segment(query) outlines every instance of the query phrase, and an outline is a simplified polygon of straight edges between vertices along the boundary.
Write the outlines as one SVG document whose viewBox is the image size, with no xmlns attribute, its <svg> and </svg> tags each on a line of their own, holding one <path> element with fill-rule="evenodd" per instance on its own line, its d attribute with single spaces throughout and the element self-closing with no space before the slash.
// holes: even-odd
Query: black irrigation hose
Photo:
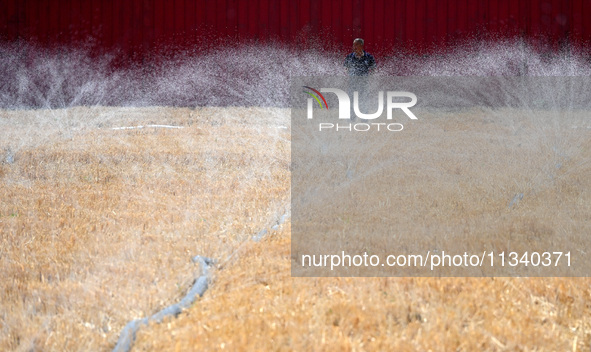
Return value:
<svg viewBox="0 0 591 352">
<path fill-rule="evenodd" d="M 190 290 L 180 302 L 169 306 L 149 317 L 134 320 L 129 322 L 122 330 L 117 343 L 112 352 L 129 352 L 131 349 L 135 340 L 137 332 L 142 325 L 147 325 L 151 322 L 161 323 L 165 317 L 172 316 L 176 317 L 181 313 L 183 309 L 189 308 L 195 301 L 197 296 L 202 297 L 208 287 L 209 267 L 214 264 L 214 260 L 210 258 L 204 257 L 198 255 L 192 258 L 194 263 L 199 263 L 201 268 L 201 276 L 198 277 Z M 278 230 L 280 225 L 284 223 L 290 215 L 289 210 L 284 213 L 274 225 L 270 227 L 271 231 Z M 268 233 L 267 227 L 251 238 L 257 242 Z"/>
</svg>

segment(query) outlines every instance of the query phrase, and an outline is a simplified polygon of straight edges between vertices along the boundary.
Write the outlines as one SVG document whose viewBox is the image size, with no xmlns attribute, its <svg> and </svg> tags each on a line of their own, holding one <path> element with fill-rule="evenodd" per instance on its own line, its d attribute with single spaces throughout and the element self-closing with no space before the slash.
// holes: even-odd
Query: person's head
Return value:
<svg viewBox="0 0 591 352">
<path fill-rule="evenodd" d="M 353 42 L 353 52 L 358 55 L 362 55 L 363 53 L 364 44 L 364 40 L 360 38 L 356 38 Z"/>
</svg>

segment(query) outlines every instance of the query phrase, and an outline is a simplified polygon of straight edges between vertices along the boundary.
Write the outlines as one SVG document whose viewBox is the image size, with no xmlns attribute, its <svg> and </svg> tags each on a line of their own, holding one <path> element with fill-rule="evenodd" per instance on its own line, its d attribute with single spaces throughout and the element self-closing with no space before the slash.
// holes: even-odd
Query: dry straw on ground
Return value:
<svg viewBox="0 0 591 352">
<path fill-rule="evenodd" d="M 567 351 L 589 350 L 591 343 L 591 295 L 590 280 L 586 278 L 291 278 L 289 265 L 300 266 L 299 253 L 290 252 L 290 242 L 295 241 L 288 226 L 259 244 L 250 243 L 235 264 L 219 272 L 215 283 L 199 303 L 178 318 L 141 330 L 135 349 L 143 351 L 227 350 L 234 351 L 266 350 L 369 351 L 504 351 L 508 350 Z M 415 224 L 406 224 L 410 231 L 429 226 L 434 232 L 467 227 L 472 230 L 471 236 L 482 234 L 536 237 L 541 243 L 547 233 L 564 233 L 574 229 L 589 234 L 590 194 L 591 148 L 586 116 L 580 114 L 556 132 L 542 127 L 538 112 L 534 120 L 527 116 L 519 121 L 501 117 L 508 111 L 490 111 L 425 118 L 416 128 L 409 126 L 404 135 L 396 136 L 409 145 L 396 151 L 396 157 L 406 162 L 408 173 L 402 167 L 383 176 L 404 190 L 401 197 L 391 199 L 391 207 L 412 218 Z M 480 184 L 480 198 L 472 183 L 465 188 L 441 189 L 429 188 L 429 180 L 452 178 L 463 173 L 481 173 L 473 176 L 476 180 L 489 180 Z M 330 248 L 325 237 L 317 236 L 318 241 L 298 246 L 310 252 Z M 416 194 L 440 204 L 414 202 L 411 207 L 406 193 Z M 486 159 L 497 168 L 485 174 L 477 164 L 478 159 Z M 510 199 L 517 191 L 526 193 L 519 203 L 509 207 Z M 434 160 L 415 159 L 420 145 Z M 426 167 L 443 169 L 435 175 L 425 175 Z M 554 216 L 551 211 L 572 212 L 569 217 Z M 333 176 L 345 179 L 345 168 Z M 502 221 L 493 220 L 487 213 L 498 214 Z M 478 149 L 487 149 L 490 155 L 478 155 Z M 457 163 L 448 162 L 467 158 L 475 160 Z M 359 166 L 357 173 L 372 171 Z M 558 146 L 562 155 L 556 155 L 553 146 Z M 419 236 L 416 241 L 423 243 L 430 241 Z M 506 153 L 520 143 L 520 149 Z M 393 154 L 376 154 L 387 158 Z M 575 208 L 562 209 L 566 204 Z M 368 197 L 380 197 L 371 192 Z"/>
<path fill-rule="evenodd" d="M 133 350 L 407 350 L 444 351 L 501 350 L 579 351 L 591 348 L 591 296 L 589 279 L 545 278 L 534 279 L 482 278 L 291 278 L 289 265 L 297 262 L 290 250 L 290 223 L 256 243 L 249 239 L 284 211 L 289 198 L 289 150 L 288 111 L 276 109 L 77 108 L 60 111 L 0 112 L 0 151 L 10 149 L 15 161 L 0 163 L 0 273 L 4 279 L 0 285 L 0 350 L 37 350 L 60 351 L 109 350 L 114 346 L 121 329 L 129 320 L 149 315 L 184 296 L 198 269 L 189 259 L 198 254 L 222 260 L 204 297 L 178 317 L 140 329 Z M 539 204 L 554 204 L 574 199 L 580 202 L 574 218 L 576 223 L 546 225 L 589 230 L 590 148 L 588 129 L 572 130 L 579 149 L 562 148 L 571 156 L 564 169 L 556 171 L 556 187 L 541 187 L 538 179 L 509 186 L 511 192 L 539 191 L 519 203 L 523 217 L 510 217 L 503 230 L 531 236 L 545 233 L 535 222 L 547 214 Z M 426 120 L 423 126 L 435 134 L 444 131 L 464 137 L 486 118 L 480 116 L 473 121 L 437 119 Z M 479 213 L 485 205 L 466 193 L 456 208 L 447 210 L 456 218 L 437 218 L 442 229 L 462 223 L 462 208 Z M 154 128 L 115 130 L 111 127 L 146 125 L 167 124 L 185 127 L 181 129 Z M 506 208 L 509 198 L 495 206 Z M 450 166 L 449 174 L 459 171 Z"/>
<path fill-rule="evenodd" d="M 249 243 L 238 263 L 218 273 L 216 281 L 200 302 L 179 317 L 140 330 L 134 351 L 268 351 L 526 351 L 582 351 L 588 349 L 591 341 L 590 293 L 589 279 L 548 278 L 544 279 L 512 278 L 291 278 L 290 273 L 290 230 L 286 226 L 283 231 L 256 244 Z"/>
<path fill-rule="evenodd" d="M 0 285 L 0 350 L 107 350 L 113 347 L 123 326 L 131 319 L 147 316 L 182 297 L 189 288 L 199 269 L 190 259 L 197 254 L 219 259 L 226 258 L 263 226 L 289 201 L 289 147 L 286 111 L 264 109 L 218 109 L 112 108 L 78 108 L 73 111 L 53 111 L 3 112 L 0 118 L 6 135 L 18 130 L 18 139 L 2 138 L 1 150 L 11 148 L 15 162 L 0 164 L 0 274 L 4 279 Z M 155 124 L 183 125 L 183 129 L 150 128 L 114 131 L 113 127 Z M 26 131 L 44 122 L 45 130 Z M 60 125 L 47 120 L 57 115 Z"/>
<path fill-rule="evenodd" d="M 292 174 L 294 211 L 294 255 L 300 263 L 302 254 L 329 254 L 336 253 L 381 255 L 383 259 L 389 254 L 425 254 L 429 251 L 452 253 L 473 253 L 511 251 L 521 252 L 571 251 L 576 265 L 549 269 L 529 266 L 530 276 L 587 276 L 591 266 L 591 260 L 584 253 L 589 242 L 591 205 L 591 124 L 585 111 L 539 111 L 523 109 L 473 109 L 450 112 L 415 109 L 420 120 L 406 122 L 402 132 L 320 133 L 305 126 L 293 133 Z M 393 276 L 395 267 L 338 267 L 329 275 Z M 493 270 L 477 267 L 458 273 L 451 268 L 437 270 L 440 276 L 478 276 L 482 275 L 513 276 L 508 265 L 504 272 L 498 264 Z M 323 268 L 298 267 L 298 275 L 328 275 Z M 406 271 L 401 276 L 429 275 L 430 268 L 416 268 L 416 272 Z"/>
</svg>

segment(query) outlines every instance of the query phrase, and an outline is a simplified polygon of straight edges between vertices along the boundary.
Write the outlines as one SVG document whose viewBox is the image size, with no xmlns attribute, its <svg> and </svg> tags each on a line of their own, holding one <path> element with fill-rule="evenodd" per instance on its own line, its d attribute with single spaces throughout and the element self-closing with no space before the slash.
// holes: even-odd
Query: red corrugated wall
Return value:
<svg viewBox="0 0 591 352">
<path fill-rule="evenodd" d="M 556 48 L 567 42 L 580 46 L 587 43 L 591 36 L 591 0 L 334 0 L 71 0 L 0 0 L 0 38 L 6 41 L 20 40 L 44 45 L 89 43 L 92 38 L 93 47 L 102 52 L 119 49 L 128 55 L 143 58 L 155 54 L 157 48 L 170 47 L 191 48 L 204 41 L 213 45 L 239 43 L 255 39 L 264 42 L 271 40 L 302 45 L 342 45 L 349 48 L 354 37 L 364 37 L 369 51 L 384 52 L 393 48 L 411 48 L 420 52 L 435 51 L 467 38 L 479 40 L 500 37 L 520 37 Z"/>
</svg>

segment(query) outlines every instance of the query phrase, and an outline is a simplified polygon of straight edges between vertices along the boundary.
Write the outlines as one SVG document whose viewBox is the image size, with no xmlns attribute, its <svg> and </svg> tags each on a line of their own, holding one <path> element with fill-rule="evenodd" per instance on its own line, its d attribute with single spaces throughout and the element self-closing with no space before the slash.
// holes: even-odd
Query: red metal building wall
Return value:
<svg viewBox="0 0 591 352">
<path fill-rule="evenodd" d="M 255 39 L 262 41 L 276 40 L 287 43 L 319 43 L 323 45 L 345 45 L 348 49 L 354 37 L 363 37 L 371 51 L 378 52 L 394 48 L 412 48 L 419 51 L 437 49 L 467 38 L 486 39 L 494 37 L 518 37 L 541 41 L 556 48 L 562 43 L 586 44 L 591 37 L 591 1 L 586 0 L 292 0 L 42 0 L 0 0 L 0 38 L 7 41 L 19 40 L 45 45 L 88 43 L 92 37 L 94 47 L 104 51 L 115 49 L 142 57 L 152 55 L 157 47 L 168 46 L 190 48 L 204 40 L 217 45 L 237 43 Z"/>
</svg>

